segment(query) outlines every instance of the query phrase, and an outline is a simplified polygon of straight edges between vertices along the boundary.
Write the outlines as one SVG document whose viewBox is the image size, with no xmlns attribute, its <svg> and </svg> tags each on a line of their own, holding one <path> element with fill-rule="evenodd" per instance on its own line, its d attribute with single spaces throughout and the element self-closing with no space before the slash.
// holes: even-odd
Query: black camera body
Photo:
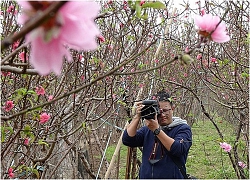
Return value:
<svg viewBox="0 0 250 180">
<path fill-rule="evenodd" d="M 158 114 L 156 115 L 160 115 L 161 111 L 160 113 L 160 108 L 159 104 L 157 100 L 143 100 L 142 103 L 144 106 L 141 111 L 141 118 L 144 119 L 155 119 L 155 115 Z"/>
</svg>

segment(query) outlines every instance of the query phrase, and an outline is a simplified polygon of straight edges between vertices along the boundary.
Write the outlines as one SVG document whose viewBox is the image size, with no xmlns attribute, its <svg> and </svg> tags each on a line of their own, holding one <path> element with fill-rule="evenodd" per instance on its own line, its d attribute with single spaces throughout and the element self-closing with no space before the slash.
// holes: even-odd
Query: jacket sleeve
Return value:
<svg viewBox="0 0 250 180">
<path fill-rule="evenodd" d="M 175 141 L 174 142 L 171 147 L 170 152 L 171 154 L 176 156 L 180 156 L 184 154 L 187 154 L 192 144 L 192 134 L 190 126 L 186 125 L 183 125 L 177 130 L 176 135 L 174 138 Z"/>
<path fill-rule="evenodd" d="M 124 145 L 131 147 L 141 147 L 143 146 L 144 136 L 144 132 L 145 128 L 139 128 L 141 129 L 137 130 L 137 132 L 135 136 L 134 137 L 130 137 L 127 132 L 127 130 L 125 130 L 122 137 L 122 141 Z"/>
</svg>

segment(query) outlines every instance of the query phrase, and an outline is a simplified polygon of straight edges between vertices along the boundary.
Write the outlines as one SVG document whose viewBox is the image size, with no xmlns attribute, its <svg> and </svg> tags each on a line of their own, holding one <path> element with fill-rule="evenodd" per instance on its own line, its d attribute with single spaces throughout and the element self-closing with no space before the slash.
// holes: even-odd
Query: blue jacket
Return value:
<svg viewBox="0 0 250 180">
<path fill-rule="evenodd" d="M 162 127 L 162 130 L 169 136 L 175 140 L 171 147 L 170 152 L 161 144 L 159 140 L 156 140 L 159 142 L 159 146 L 157 147 L 155 159 L 160 159 L 159 161 L 153 164 L 149 163 L 149 158 L 152 152 L 153 147 L 156 139 L 152 131 L 147 128 L 149 127 L 144 126 L 139 129 L 134 137 L 130 137 L 125 129 L 122 139 L 124 145 L 132 147 L 143 147 L 142 158 L 142 163 L 140 168 L 139 177 L 141 179 L 182 179 L 184 178 L 177 166 L 168 155 L 168 153 L 179 158 L 181 163 L 186 171 L 185 163 L 187 158 L 188 152 L 192 144 L 192 134 L 191 129 L 189 125 L 187 125 L 186 121 L 181 119 L 177 117 L 173 117 L 173 123 L 165 127 Z"/>
</svg>

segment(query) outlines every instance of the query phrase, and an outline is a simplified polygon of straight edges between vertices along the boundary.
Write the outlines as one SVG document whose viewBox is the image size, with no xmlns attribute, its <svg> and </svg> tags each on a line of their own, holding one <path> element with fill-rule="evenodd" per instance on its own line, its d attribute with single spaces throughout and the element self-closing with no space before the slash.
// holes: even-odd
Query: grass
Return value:
<svg viewBox="0 0 250 180">
<path fill-rule="evenodd" d="M 201 179 L 225 179 L 223 178 L 230 179 L 236 179 L 237 177 L 235 173 L 230 160 L 227 153 L 219 145 L 220 141 L 220 137 L 217 132 L 215 128 L 210 121 L 206 120 L 204 121 L 200 121 L 196 123 L 192 126 L 193 139 L 193 143 L 190 149 L 186 166 L 187 168 L 187 172 Z M 230 128 L 231 125 L 225 122 L 223 122 L 218 124 L 219 128 L 223 130 L 223 136 L 227 139 L 226 137 L 231 137 L 234 129 Z M 230 144 L 227 140 L 226 142 Z"/>
<path fill-rule="evenodd" d="M 192 127 L 193 139 L 193 143 L 190 149 L 186 165 L 188 173 L 200 179 L 238 179 L 233 168 L 231 162 L 227 153 L 221 148 L 219 144 L 221 140 L 215 128 L 209 120 L 205 120 L 203 121 L 199 121 L 194 123 Z M 233 127 L 230 123 L 224 121 L 218 120 L 216 123 L 221 131 L 224 137 L 224 141 L 232 145 L 234 140 L 235 134 Z M 127 150 L 126 146 L 122 145 L 120 153 L 120 161 L 119 168 L 120 166 L 119 175 L 119 179 L 124 179 L 125 177 L 126 166 Z M 113 145 L 108 148 L 106 157 L 109 163 L 111 159 L 117 145 Z M 244 142 L 239 142 L 240 146 L 238 147 L 242 149 L 244 148 Z M 241 159 L 246 163 L 246 157 L 241 156 Z M 245 168 L 245 172 L 248 173 L 246 169 Z"/>
</svg>

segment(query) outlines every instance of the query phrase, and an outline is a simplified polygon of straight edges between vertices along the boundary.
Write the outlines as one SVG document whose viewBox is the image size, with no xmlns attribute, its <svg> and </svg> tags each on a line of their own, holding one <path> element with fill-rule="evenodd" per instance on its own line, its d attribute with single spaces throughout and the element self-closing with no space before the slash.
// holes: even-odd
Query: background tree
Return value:
<svg viewBox="0 0 250 180">
<path fill-rule="evenodd" d="M 1 177 L 32 178 L 103 178 L 109 164 L 105 153 L 109 145 L 116 144 L 127 121 L 131 120 L 133 104 L 136 100 L 139 90 L 143 88 L 140 99 L 146 99 L 161 89 L 170 91 L 176 105 L 176 113 L 187 120 L 190 125 L 202 119 L 210 120 L 217 131 L 220 138 L 217 144 L 228 142 L 232 147 L 231 151 L 226 152 L 235 171 L 235 178 L 247 178 L 248 174 L 238 163 L 243 162 L 248 168 L 249 116 L 249 72 L 248 56 L 249 39 L 248 28 L 249 18 L 248 9 L 250 4 L 246 1 L 232 2 L 212 1 L 182 2 L 176 10 L 172 1 L 159 2 L 129 1 L 108 1 L 100 2 L 101 10 L 95 21 L 101 33 L 97 38 L 98 48 L 92 51 L 78 51 L 70 49 L 73 61 L 68 63 L 64 62 L 60 76 L 53 73 L 42 76 L 30 65 L 30 45 L 25 43 L 25 25 L 21 28 L 16 21 L 18 13 L 21 9 L 15 1 L 1 1 L 2 40 L 1 81 L 2 92 L 1 101 L 2 108 L 1 117 L 1 164 Z M 198 28 L 194 24 L 194 14 L 201 15 L 205 12 L 220 17 L 226 24 L 227 30 L 231 41 L 224 43 L 218 43 L 211 41 L 204 41 L 197 32 Z M 219 118 L 232 124 L 236 133 L 231 137 L 224 136 L 224 129 L 219 128 L 216 119 Z M 68 3 L 52 3 L 54 8 L 50 12 L 56 12 Z M 185 65 L 182 56 L 188 54 L 194 61 L 189 65 Z M 38 17 L 49 15 L 51 13 L 43 11 Z M 163 48 L 157 50 L 161 41 Z M 96 155 L 102 156 L 101 161 Z M 167 26 L 168 32 L 164 32 Z"/>
</svg>

